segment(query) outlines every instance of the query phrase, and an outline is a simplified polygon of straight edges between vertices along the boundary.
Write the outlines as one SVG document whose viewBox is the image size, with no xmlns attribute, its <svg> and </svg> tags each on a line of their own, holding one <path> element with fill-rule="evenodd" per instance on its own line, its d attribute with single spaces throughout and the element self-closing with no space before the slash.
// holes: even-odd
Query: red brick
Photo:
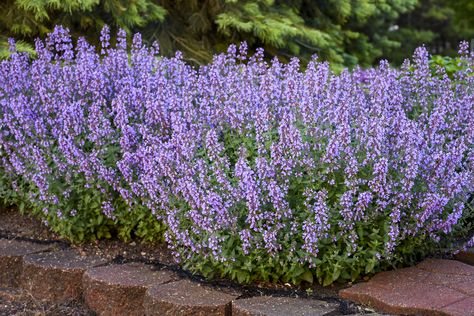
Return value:
<svg viewBox="0 0 474 316">
<path fill-rule="evenodd" d="M 157 315 L 161 316 L 170 315 L 217 316 L 226 316 L 231 314 L 231 301 L 237 298 L 238 294 L 225 293 L 187 280 L 182 280 L 177 282 L 154 286 L 147 291 L 144 303 L 146 315 L 151 316 Z"/>
<path fill-rule="evenodd" d="M 48 250 L 53 247 L 49 245 L 44 245 L 23 241 L 0 239 L 0 287 L 18 287 L 20 282 L 20 278 L 23 267 L 23 257 L 26 255 Z"/>
<path fill-rule="evenodd" d="M 430 315 L 443 314 L 440 308 L 466 298 L 466 295 L 454 289 L 441 285 L 418 281 L 414 282 L 409 278 L 404 278 L 417 272 L 411 268 L 413 271 L 409 273 L 402 270 L 395 271 L 392 273 L 387 273 L 379 274 L 375 281 L 370 280 L 369 282 L 357 284 L 350 288 L 339 291 L 342 298 L 349 299 L 359 303 L 369 305 L 383 312 L 397 314 L 413 314 Z M 399 278 L 394 277 L 397 273 L 401 274 Z M 386 276 L 386 282 L 384 282 L 384 276 Z"/>
<path fill-rule="evenodd" d="M 427 259 L 422 262 L 416 266 L 417 268 L 434 273 L 448 274 L 453 275 L 474 275 L 474 267 L 455 260 L 435 259 Z"/>
<path fill-rule="evenodd" d="M 468 297 L 455 303 L 449 305 L 441 309 L 441 311 L 446 313 L 447 315 L 454 316 L 474 316 L 474 297 Z"/>
<path fill-rule="evenodd" d="M 401 278 L 405 282 L 425 282 L 426 279 L 431 276 L 431 273 L 414 267 L 410 267 L 408 268 L 400 269 L 389 271 L 380 272 L 370 279 L 370 282 L 375 283 L 381 286 L 388 285 L 394 283 L 399 283 Z"/>
<path fill-rule="evenodd" d="M 23 270 L 21 280 L 22 287 L 29 291 L 35 298 L 59 302 L 78 299 L 82 296 L 82 277 L 85 271 L 89 268 L 105 264 L 105 260 L 99 257 L 93 256 L 88 257 L 79 255 L 78 253 L 72 250 L 65 250 L 61 251 L 42 253 L 29 255 L 24 257 Z"/>
<path fill-rule="evenodd" d="M 443 285 L 461 292 L 467 295 L 474 295 L 474 276 L 464 275 L 451 275 L 444 274 L 432 273 L 431 276 L 426 279 L 425 282 L 435 284 Z"/>
<path fill-rule="evenodd" d="M 178 279 L 174 273 L 167 271 L 160 271 L 154 270 L 152 266 L 139 263 L 131 263 L 122 265 L 112 265 L 94 268 L 87 271 L 83 276 L 84 298 L 87 305 L 99 315 L 124 316 L 144 315 L 143 300 L 147 289 L 152 285 L 165 283 Z"/>
</svg>

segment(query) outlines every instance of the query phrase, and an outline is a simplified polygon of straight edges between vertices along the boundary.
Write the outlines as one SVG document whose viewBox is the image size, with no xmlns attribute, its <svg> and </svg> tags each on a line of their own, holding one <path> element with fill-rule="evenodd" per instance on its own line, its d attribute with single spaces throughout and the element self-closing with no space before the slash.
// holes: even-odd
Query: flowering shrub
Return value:
<svg viewBox="0 0 474 316">
<path fill-rule="evenodd" d="M 412 62 L 406 62 L 400 70 L 390 68 L 385 61 L 374 69 L 332 74 L 327 63 L 314 59 L 302 71 L 297 58 L 286 64 L 264 61 L 263 50 L 248 57 L 245 44 L 229 47 L 228 53 L 216 56 L 210 65 L 194 68 L 184 62 L 178 52 L 174 58 L 158 57 L 158 45 L 148 47 L 142 44 L 140 35 L 134 35 L 131 51 L 127 50 L 125 33 L 121 32 L 115 47 L 110 46 L 108 28 L 102 31 L 100 54 L 82 38 L 74 48 L 67 31 L 59 26 L 45 41 L 36 41 L 37 59 L 32 61 L 26 55 L 17 53 L 0 65 L 1 174 L 2 180 L 0 192 L 5 200 L 32 210 L 57 232 L 75 241 L 118 234 L 123 240 L 135 236 L 150 240 L 164 239 L 185 267 L 207 276 L 224 276 L 243 282 L 266 280 L 298 283 L 315 279 L 325 284 L 340 280 L 353 280 L 366 273 L 409 261 L 450 233 L 463 216 L 468 216 L 464 206 L 473 189 L 474 95 L 473 57 L 468 55 L 466 45 L 462 45 L 460 60 L 467 65 L 451 79 L 440 69 L 432 75 L 426 48 L 417 49 Z"/>
</svg>

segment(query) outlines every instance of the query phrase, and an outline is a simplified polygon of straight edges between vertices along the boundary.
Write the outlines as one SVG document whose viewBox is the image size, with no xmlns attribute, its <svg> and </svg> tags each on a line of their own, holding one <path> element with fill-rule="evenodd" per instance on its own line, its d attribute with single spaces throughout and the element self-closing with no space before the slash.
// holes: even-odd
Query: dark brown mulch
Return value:
<svg viewBox="0 0 474 316">
<path fill-rule="evenodd" d="M 50 302 L 38 300 L 34 298 L 26 291 L 18 289 L 0 288 L 0 316 L 70 316 L 91 316 L 96 315 L 91 311 L 81 302 L 77 301 L 72 301 L 56 304 Z"/>
<path fill-rule="evenodd" d="M 39 220 L 35 218 L 23 215 L 17 210 L 13 208 L 6 208 L 0 205 L 0 233 L 9 234 L 15 237 L 25 238 L 29 238 L 41 241 L 59 240 L 60 238 L 53 233 Z"/>
</svg>

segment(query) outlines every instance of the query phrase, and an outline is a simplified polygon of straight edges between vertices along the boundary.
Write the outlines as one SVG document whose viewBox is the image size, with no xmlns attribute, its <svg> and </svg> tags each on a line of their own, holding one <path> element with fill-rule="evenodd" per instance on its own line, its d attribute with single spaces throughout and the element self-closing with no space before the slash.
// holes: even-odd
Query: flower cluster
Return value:
<svg viewBox="0 0 474 316">
<path fill-rule="evenodd" d="M 407 244 L 428 240 L 434 241 L 451 232 L 465 212 L 464 206 L 474 188 L 474 91 L 473 60 L 465 44 L 461 45 L 461 61 L 467 65 L 451 79 L 442 69 L 431 71 L 427 50 L 422 47 L 399 69 L 392 69 L 384 60 L 377 68 L 333 73 L 327 63 L 313 59 L 303 70 L 296 59 L 285 65 L 276 60 L 266 61 L 262 49 L 249 57 L 246 45 L 230 46 L 227 53 L 215 56 L 210 64 L 196 68 L 184 62 L 180 53 L 171 58 L 159 56 L 159 45 L 145 46 L 137 33 L 128 51 L 126 33 L 119 32 L 116 46 L 111 46 L 107 27 L 102 31 L 100 52 L 81 38 L 74 47 L 67 29 L 59 27 L 44 41 L 36 41 L 37 60 L 30 61 L 27 55 L 16 53 L 0 64 L 0 162 L 3 185 L 25 200 L 53 226 L 69 237 L 77 232 L 78 218 L 88 222 L 86 233 L 107 236 L 119 227 L 128 233 L 152 239 L 163 233 L 168 245 L 185 266 L 208 275 L 217 272 L 245 282 L 254 278 L 292 281 L 311 280 L 315 276 L 326 284 L 339 279 L 355 279 L 360 273 L 357 267 L 374 267 L 399 257 L 399 249 Z"/>
</svg>

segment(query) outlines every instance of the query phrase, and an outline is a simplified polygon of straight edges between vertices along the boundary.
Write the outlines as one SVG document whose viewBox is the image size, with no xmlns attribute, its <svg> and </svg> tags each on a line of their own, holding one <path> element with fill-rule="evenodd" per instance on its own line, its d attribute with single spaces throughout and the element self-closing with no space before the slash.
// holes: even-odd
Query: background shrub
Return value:
<svg viewBox="0 0 474 316">
<path fill-rule="evenodd" d="M 431 53 L 454 56 L 457 44 L 462 40 L 471 40 L 474 36 L 474 6 L 471 0 L 340 0 L 336 1 L 280 0 L 210 0 L 206 1 L 190 0 L 171 1 L 165 0 L 34 0 L 2 0 L 0 6 L 0 60 L 9 56 L 7 38 L 12 37 L 17 38 L 17 49 L 34 53 L 34 38 L 45 37 L 58 24 L 68 27 L 74 39 L 84 35 L 93 45 L 99 43 L 99 31 L 106 23 L 114 29 L 123 28 L 129 33 L 140 32 L 148 43 L 160 41 L 162 54 L 172 56 L 176 50 L 181 50 L 188 61 L 198 64 L 204 64 L 210 61 L 214 53 L 224 52 L 229 44 L 246 40 L 252 52 L 259 47 L 264 47 L 267 55 L 276 56 L 287 61 L 293 56 L 298 56 L 305 64 L 315 52 L 334 67 L 370 66 L 378 63 L 382 57 L 398 65 L 418 46 L 426 44 Z"/>
</svg>

